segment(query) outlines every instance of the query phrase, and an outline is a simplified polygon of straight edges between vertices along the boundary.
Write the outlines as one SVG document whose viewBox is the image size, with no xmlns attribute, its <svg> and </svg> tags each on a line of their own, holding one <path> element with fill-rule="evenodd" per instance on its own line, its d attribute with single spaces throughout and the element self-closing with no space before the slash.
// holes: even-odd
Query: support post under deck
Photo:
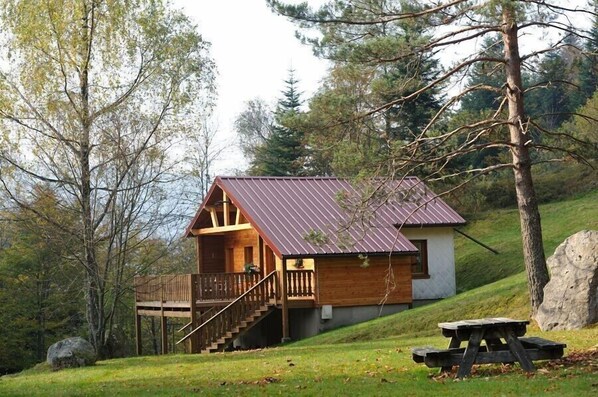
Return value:
<svg viewBox="0 0 598 397">
<path fill-rule="evenodd" d="M 141 317 L 138 313 L 138 309 L 136 307 L 135 312 L 135 322 L 136 344 L 136 352 L 138 356 L 142 356 L 142 347 L 141 326 Z"/>
<path fill-rule="evenodd" d="M 161 342 L 162 354 L 168 354 L 168 343 L 167 324 L 167 317 L 164 316 L 164 312 L 162 310 L 161 319 Z"/>
<path fill-rule="evenodd" d="M 283 256 L 282 263 L 282 275 L 281 279 L 282 293 L 282 343 L 290 341 L 289 324 L 288 300 L 287 291 L 287 261 Z"/>
<path fill-rule="evenodd" d="M 191 297 L 190 308 L 190 320 L 191 326 L 190 330 L 194 330 L 199 324 L 197 324 L 197 307 L 196 302 L 197 300 L 196 275 L 192 274 L 190 276 L 190 292 Z M 192 353 L 199 353 L 200 350 L 199 345 L 199 335 L 196 333 L 190 337 L 189 343 L 190 351 Z"/>
</svg>

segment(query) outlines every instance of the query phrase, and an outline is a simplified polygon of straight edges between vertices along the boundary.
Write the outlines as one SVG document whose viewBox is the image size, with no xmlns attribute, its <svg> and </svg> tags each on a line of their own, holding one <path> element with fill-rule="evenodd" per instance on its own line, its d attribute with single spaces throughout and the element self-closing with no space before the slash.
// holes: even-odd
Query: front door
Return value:
<svg viewBox="0 0 598 397">
<path fill-rule="evenodd" d="M 275 256 L 271 248 L 267 245 L 265 247 L 265 270 L 264 275 L 270 274 L 270 273 L 276 269 L 276 265 Z"/>
</svg>

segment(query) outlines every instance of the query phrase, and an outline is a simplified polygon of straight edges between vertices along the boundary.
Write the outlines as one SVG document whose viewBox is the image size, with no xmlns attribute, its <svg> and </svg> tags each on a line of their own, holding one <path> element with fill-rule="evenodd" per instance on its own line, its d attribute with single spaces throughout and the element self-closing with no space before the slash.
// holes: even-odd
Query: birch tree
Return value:
<svg viewBox="0 0 598 397">
<path fill-rule="evenodd" d="M 133 267 L 130 254 L 136 246 L 157 233 L 175 204 L 167 186 L 178 178 L 177 153 L 173 150 L 185 138 L 176 125 L 211 89 L 213 66 L 208 56 L 208 46 L 187 18 L 161 1 L 139 0 L 63 0 L 59 1 L 11 0 L 2 3 L 0 25 L 2 33 L 0 84 L 0 126 L 2 133 L 0 144 L 0 182 L 10 200 L 77 239 L 79 250 L 72 253 L 86 274 L 84 287 L 89 338 L 101 357 L 107 356 L 112 324 L 122 295 L 127 290 L 127 273 Z M 51 187 L 65 208 L 75 208 L 76 224 L 71 227 L 49 213 L 30 207 L 32 186 L 37 183 L 45 183 Z"/>
<path fill-rule="evenodd" d="M 429 39 L 411 45 L 408 40 L 396 41 L 391 55 L 378 51 L 375 43 L 365 48 L 372 62 L 382 65 L 402 60 L 435 58 L 444 62 L 444 70 L 422 87 L 366 112 L 354 114 L 353 119 L 372 117 L 392 107 L 411 102 L 426 92 L 440 88 L 446 96 L 442 107 L 428 118 L 411 142 L 398 144 L 379 167 L 387 177 L 396 178 L 415 173 L 426 176 L 428 180 L 446 179 L 458 176 L 468 178 L 506 168 L 512 168 L 519 212 L 523 245 L 523 254 L 533 315 L 543 299 L 543 289 L 549 278 L 545 259 L 539 210 L 532 177 L 532 165 L 536 162 L 575 158 L 584 161 L 580 154 L 569 150 L 567 142 L 585 143 L 565 131 L 550 131 L 539 120 L 552 115 L 542 114 L 532 119 L 526 111 L 525 95 L 538 87 L 524 85 L 521 69 L 532 68 L 540 56 L 576 44 L 572 37 L 586 40 L 590 31 L 583 28 L 585 21 L 595 18 L 595 8 L 581 4 L 547 0 L 431 0 L 419 2 L 419 8 L 415 8 L 407 1 L 380 0 L 384 7 L 371 7 L 372 0 L 329 1 L 317 10 L 311 9 L 307 4 L 289 5 L 277 0 L 267 0 L 274 11 L 296 22 L 309 42 L 316 46 L 345 44 L 342 34 L 357 26 L 379 25 L 412 21 L 422 27 L 422 34 Z M 469 94 L 480 91 L 493 93 L 498 99 L 497 111 L 449 130 L 442 124 Z M 501 161 L 478 168 L 456 170 L 451 166 L 460 156 L 491 149 L 501 149 L 510 161 Z M 479 63 L 500 69 L 505 79 L 499 88 L 483 84 L 463 87 L 462 81 L 467 81 L 470 72 Z M 481 44 L 498 34 L 502 41 L 503 55 L 495 56 L 486 52 Z M 406 75 L 394 83 L 407 85 L 413 76 Z M 569 84 L 564 81 L 550 81 L 541 84 Z M 526 45 L 526 41 L 540 43 L 539 47 Z M 352 39 L 368 39 L 361 36 Z M 315 29 L 317 34 L 309 35 Z"/>
</svg>

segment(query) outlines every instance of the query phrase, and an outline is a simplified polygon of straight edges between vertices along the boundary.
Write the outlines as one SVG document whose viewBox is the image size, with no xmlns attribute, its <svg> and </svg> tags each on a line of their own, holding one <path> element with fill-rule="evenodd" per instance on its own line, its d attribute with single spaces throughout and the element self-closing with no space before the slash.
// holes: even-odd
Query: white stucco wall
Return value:
<svg viewBox="0 0 598 397">
<path fill-rule="evenodd" d="M 456 291 L 453 231 L 452 227 L 428 227 L 426 228 L 404 228 L 400 231 L 406 238 L 417 240 L 427 240 L 428 254 L 428 271 L 430 278 L 426 279 L 413 279 L 413 300 L 428 299 L 436 299 L 443 298 L 455 295 Z"/>
</svg>

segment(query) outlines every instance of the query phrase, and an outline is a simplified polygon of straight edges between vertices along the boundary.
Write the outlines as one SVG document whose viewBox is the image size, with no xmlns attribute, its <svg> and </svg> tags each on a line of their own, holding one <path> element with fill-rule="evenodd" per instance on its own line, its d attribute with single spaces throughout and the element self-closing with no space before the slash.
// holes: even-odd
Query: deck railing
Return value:
<svg viewBox="0 0 598 397">
<path fill-rule="evenodd" d="M 314 297 L 314 270 L 291 270 L 287 272 L 287 294 L 289 298 L 298 297 Z"/>
<path fill-rule="evenodd" d="M 213 274 L 193 274 L 150 276 L 143 276 L 135 277 L 135 281 L 136 301 L 140 302 L 157 301 L 190 302 L 192 298 L 191 284 L 196 288 L 196 296 L 198 300 L 205 301 L 231 301 L 236 299 L 260 280 L 260 274 L 234 273 L 215 273 Z"/>
<path fill-rule="evenodd" d="M 192 298 L 191 284 L 196 288 L 196 298 L 201 301 L 231 301 L 236 299 L 260 281 L 260 274 L 234 273 L 215 273 L 211 274 L 192 274 L 149 276 L 140 276 L 135 278 L 135 294 L 137 302 L 190 302 Z M 289 270 L 287 274 L 287 293 L 289 298 L 298 298 L 313 297 L 315 292 L 314 270 Z"/>
<path fill-rule="evenodd" d="M 211 274 L 196 274 L 197 297 L 200 300 L 216 300 L 223 301 L 236 299 L 254 285 L 260 280 L 260 274 L 236 273 L 215 273 Z"/>
<path fill-rule="evenodd" d="M 145 301 L 164 301 L 187 302 L 191 302 L 191 277 L 195 275 L 187 274 L 180 275 L 143 276 L 134 277 L 136 301 L 140 302 Z"/>
<path fill-rule="evenodd" d="M 176 343 L 181 343 L 195 334 L 199 334 L 199 341 L 200 349 L 206 349 L 228 332 L 241 325 L 241 322 L 247 319 L 263 306 L 278 298 L 280 294 L 277 281 L 277 272 L 273 271 L 268 275 L 250 288 L 235 300 L 228 305 L 198 327 L 193 330 Z"/>
</svg>

